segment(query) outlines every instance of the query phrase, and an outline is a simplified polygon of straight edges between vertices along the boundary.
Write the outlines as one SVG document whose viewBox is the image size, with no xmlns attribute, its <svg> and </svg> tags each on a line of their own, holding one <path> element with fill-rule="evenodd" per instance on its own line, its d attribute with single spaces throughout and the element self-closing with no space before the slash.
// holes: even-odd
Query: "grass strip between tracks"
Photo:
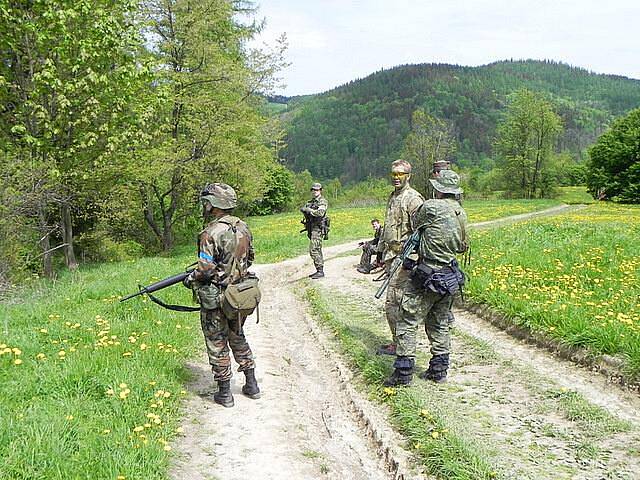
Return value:
<svg viewBox="0 0 640 480">
<path fill-rule="evenodd" d="M 374 355 L 371 348 L 377 341 L 373 333 L 365 328 L 357 329 L 344 320 L 368 314 L 361 310 L 329 298 L 318 287 L 307 287 L 302 294 L 311 307 L 312 314 L 335 335 L 341 351 L 357 370 L 370 397 L 390 408 L 392 421 L 408 440 L 407 448 L 413 452 L 429 473 L 443 479 L 474 480 L 485 480 L 502 478 L 496 467 L 490 460 L 495 454 L 466 436 L 463 425 L 456 424 L 447 413 L 446 407 L 437 401 L 443 387 L 416 381 L 416 386 L 409 388 L 383 388 L 382 382 L 390 372 L 389 358 Z M 340 303 L 339 309 L 335 303 Z"/>
</svg>

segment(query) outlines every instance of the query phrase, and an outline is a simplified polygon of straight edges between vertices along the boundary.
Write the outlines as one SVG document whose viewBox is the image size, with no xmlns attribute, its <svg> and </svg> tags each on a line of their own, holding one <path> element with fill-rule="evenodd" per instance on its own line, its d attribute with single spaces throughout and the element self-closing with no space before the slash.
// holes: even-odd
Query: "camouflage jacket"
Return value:
<svg viewBox="0 0 640 480">
<path fill-rule="evenodd" d="M 382 260 L 387 261 L 398 255 L 402 249 L 402 243 L 409 237 L 413 230 L 412 223 L 412 216 L 424 202 L 423 196 L 417 191 L 408 185 L 399 190 L 392 192 L 388 200 L 383 230 L 380 241 L 378 245 L 378 251 L 384 252 Z"/>
<path fill-rule="evenodd" d="M 245 276 L 254 259 L 254 252 L 252 244 L 252 236 L 247 224 L 238 218 L 230 215 L 226 215 L 209 223 L 199 236 L 198 247 L 198 265 L 194 277 L 195 281 L 201 284 L 212 282 L 216 284 L 225 286 Z"/>
<path fill-rule="evenodd" d="M 310 209 L 310 213 L 305 214 L 306 219 L 310 222 L 310 228 L 320 228 L 322 223 L 322 219 L 326 214 L 328 207 L 328 203 L 326 199 L 321 195 L 317 198 L 313 198 L 303 206 Z"/>
<path fill-rule="evenodd" d="M 413 223 L 415 229 L 422 228 L 418 250 L 420 261 L 433 268 L 439 269 L 449 264 L 458 253 L 462 253 L 466 242 L 467 220 L 466 212 L 456 200 L 450 199 L 431 199 L 424 202 L 414 216 Z"/>
</svg>

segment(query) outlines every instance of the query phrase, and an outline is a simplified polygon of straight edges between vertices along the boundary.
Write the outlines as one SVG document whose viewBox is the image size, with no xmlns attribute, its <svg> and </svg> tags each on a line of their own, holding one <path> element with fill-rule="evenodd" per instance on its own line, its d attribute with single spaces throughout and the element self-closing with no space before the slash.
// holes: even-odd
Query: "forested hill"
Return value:
<svg viewBox="0 0 640 480">
<path fill-rule="evenodd" d="M 640 81 L 618 76 L 596 74 L 560 63 L 544 61 L 503 61 L 479 67 L 466 67 L 442 64 L 405 65 L 381 71 L 321 94 L 289 99 L 287 112 L 282 114 L 288 129 L 287 147 L 284 154 L 290 167 L 297 171 L 307 169 L 317 178 L 340 178 L 344 181 L 360 180 L 368 176 L 384 174 L 390 162 L 400 154 L 404 139 L 409 131 L 412 111 L 421 108 L 451 123 L 454 129 L 458 146 L 455 162 L 464 167 L 490 168 L 491 147 L 497 123 L 503 111 L 509 94 L 523 87 L 548 93 L 565 124 L 559 147 L 580 161 L 586 149 L 603 130 L 610 120 L 640 105 Z"/>
</svg>

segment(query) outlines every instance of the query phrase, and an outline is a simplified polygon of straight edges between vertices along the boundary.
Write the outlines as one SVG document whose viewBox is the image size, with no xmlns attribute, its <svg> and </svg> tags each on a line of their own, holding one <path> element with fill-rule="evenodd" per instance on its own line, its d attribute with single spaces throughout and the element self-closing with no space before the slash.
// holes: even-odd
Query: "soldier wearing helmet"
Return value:
<svg viewBox="0 0 640 480">
<path fill-rule="evenodd" d="M 328 219 L 327 215 L 328 203 L 326 199 L 322 196 L 322 185 L 319 183 L 313 183 L 311 187 L 312 199 L 299 209 L 304 216 L 303 223 L 309 239 L 309 253 L 314 264 L 316 271 L 308 276 L 312 279 L 318 279 L 324 277 L 324 273 L 323 269 L 324 265 L 322 249 L 322 241 L 328 237 Z"/>
<path fill-rule="evenodd" d="M 466 227 L 467 223 L 466 213 L 455 198 L 462 193 L 457 174 L 450 170 L 442 170 L 437 177 L 430 179 L 434 192 L 434 198 L 426 201 L 422 204 L 413 217 L 413 227 L 420 232 L 417 262 L 413 263 L 410 270 L 405 270 L 411 280 L 406 286 L 402 300 L 402 312 L 396 328 L 397 347 L 394 373 L 384 382 L 386 386 L 410 385 L 415 367 L 417 327 L 423 322 L 430 342 L 432 356 L 427 370 L 419 376 L 424 379 L 440 383 L 446 380 L 449 365 L 450 343 L 450 328 L 448 316 L 454 296 L 461 289 L 464 282 L 464 275 L 457 265 L 456 255 L 467 251 Z"/>
<path fill-rule="evenodd" d="M 204 220 L 209 222 L 199 236 L 198 243 L 198 262 L 196 270 L 185 279 L 185 285 L 192 289 L 201 306 L 201 323 L 208 355 L 218 390 L 214 395 L 215 402 L 227 407 L 233 406 L 234 402 L 230 389 L 232 373 L 229 351 L 230 348 L 240 369 L 245 375 L 245 384 L 242 388 L 242 393 L 251 398 L 259 398 L 260 392 L 255 375 L 255 366 L 253 354 L 245 337 L 243 327 L 247 316 L 237 315 L 227 316 L 220 303 L 221 295 L 227 286 L 249 276 L 248 270 L 254 259 L 251 233 L 246 223 L 231 214 L 237 203 L 237 197 L 233 188 L 223 183 L 213 183 L 207 185 L 203 190 L 200 197 L 202 203 Z"/>
<path fill-rule="evenodd" d="M 383 231 L 378 246 L 378 251 L 383 252 L 382 258 L 388 272 L 394 259 L 401 253 L 404 241 L 410 236 L 413 230 L 411 220 L 412 216 L 424 201 L 423 196 L 409 185 L 412 169 L 411 164 L 405 160 L 400 159 L 393 162 L 391 166 L 391 180 L 395 190 L 390 194 L 387 204 Z M 391 280 L 387 289 L 385 303 L 385 313 L 392 337 L 392 343 L 380 346 L 376 353 L 381 354 L 395 355 L 396 347 L 396 325 L 400 317 L 403 291 L 409 281 L 408 272 L 402 269 L 398 269 Z"/>
</svg>

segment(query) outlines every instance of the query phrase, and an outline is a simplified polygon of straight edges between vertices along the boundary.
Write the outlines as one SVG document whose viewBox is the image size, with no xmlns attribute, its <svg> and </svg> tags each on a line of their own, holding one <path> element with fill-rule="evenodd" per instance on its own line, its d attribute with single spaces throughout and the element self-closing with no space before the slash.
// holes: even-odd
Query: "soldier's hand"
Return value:
<svg viewBox="0 0 640 480">
<path fill-rule="evenodd" d="M 196 272 L 191 272 L 188 276 L 184 278 L 182 282 L 185 287 L 189 289 L 192 289 L 192 286 L 195 279 L 194 278 L 194 273 Z"/>
</svg>

